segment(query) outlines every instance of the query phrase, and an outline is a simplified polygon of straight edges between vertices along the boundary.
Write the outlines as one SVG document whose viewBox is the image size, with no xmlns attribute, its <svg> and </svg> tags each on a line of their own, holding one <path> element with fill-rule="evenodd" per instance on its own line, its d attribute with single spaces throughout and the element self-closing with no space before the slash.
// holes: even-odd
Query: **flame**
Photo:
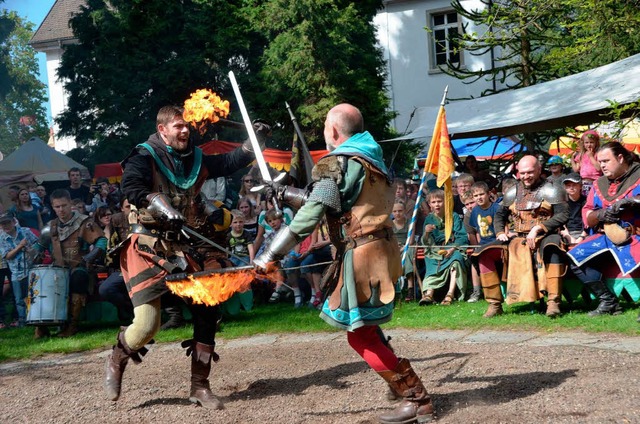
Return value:
<svg viewBox="0 0 640 424">
<path fill-rule="evenodd" d="M 189 95 L 192 96 L 184 102 L 184 109 L 183 118 L 195 126 L 202 134 L 207 124 L 217 122 L 221 117 L 224 118 L 228 116 L 230 108 L 229 101 L 223 100 L 215 93 L 208 89 L 199 89 Z"/>
<path fill-rule="evenodd" d="M 167 281 L 166 283 L 171 292 L 182 297 L 187 297 L 192 299 L 194 303 L 215 306 L 231 298 L 235 293 L 247 291 L 251 288 L 252 281 L 257 278 L 254 271 L 237 271 L 239 272 L 219 273 L 212 274 L 208 276 L 198 277 L 188 276 L 185 280 Z M 279 276 L 268 274 L 262 277 L 271 280 L 276 280 L 280 278 Z"/>
</svg>

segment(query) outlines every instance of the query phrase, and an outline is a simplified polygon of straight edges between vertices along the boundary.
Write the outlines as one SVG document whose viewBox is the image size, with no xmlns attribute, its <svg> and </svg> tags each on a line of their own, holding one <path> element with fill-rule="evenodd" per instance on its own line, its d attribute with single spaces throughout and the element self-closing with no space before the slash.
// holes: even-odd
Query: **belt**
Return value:
<svg viewBox="0 0 640 424">
<path fill-rule="evenodd" d="M 130 224 L 129 231 L 134 234 L 140 234 L 158 238 L 171 242 L 175 242 L 183 240 L 186 240 L 186 238 L 180 231 L 168 230 L 163 230 L 155 228 L 150 229 L 140 224 Z"/>
<path fill-rule="evenodd" d="M 346 241 L 346 249 L 355 249 L 355 248 L 377 240 L 383 239 L 390 240 L 393 234 L 392 228 L 382 228 L 384 229 L 377 230 L 369 234 L 365 235 L 355 238 L 348 237 L 345 241 Z"/>
</svg>

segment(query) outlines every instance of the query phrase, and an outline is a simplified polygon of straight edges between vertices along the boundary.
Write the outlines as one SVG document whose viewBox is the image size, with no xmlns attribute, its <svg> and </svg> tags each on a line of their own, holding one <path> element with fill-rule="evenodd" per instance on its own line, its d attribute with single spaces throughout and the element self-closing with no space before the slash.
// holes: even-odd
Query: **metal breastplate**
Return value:
<svg viewBox="0 0 640 424">
<path fill-rule="evenodd" d="M 553 206 L 543 198 L 543 184 L 532 190 L 527 189 L 522 186 L 518 185 L 517 190 L 515 202 L 510 207 L 512 214 L 514 231 L 518 233 L 527 233 L 536 225 L 542 224 L 550 218 L 553 214 Z"/>
</svg>

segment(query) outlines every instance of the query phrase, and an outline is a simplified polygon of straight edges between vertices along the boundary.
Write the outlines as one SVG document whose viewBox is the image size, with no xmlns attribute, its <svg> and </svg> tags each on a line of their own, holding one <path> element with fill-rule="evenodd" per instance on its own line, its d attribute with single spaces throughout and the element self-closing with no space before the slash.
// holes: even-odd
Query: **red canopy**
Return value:
<svg viewBox="0 0 640 424">
<path fill-rule="evenodd" d="M 268 148 L 263 151 L 264 158 L 269 165 L 278 170 L 288 172 L 290 168 L 290 163 L 292 154 L 291 150 L 287 151 Z M 228 141 L 213 140 L 198 146 L 203 150 L 205 154 L 217 154 L 230 152 L 241 145 L 240 143 L 226 142 Z M 315 164 L 322 157 L 329 153 L 327 150 L 317 150 L 309 152 Z"/>
</svg>

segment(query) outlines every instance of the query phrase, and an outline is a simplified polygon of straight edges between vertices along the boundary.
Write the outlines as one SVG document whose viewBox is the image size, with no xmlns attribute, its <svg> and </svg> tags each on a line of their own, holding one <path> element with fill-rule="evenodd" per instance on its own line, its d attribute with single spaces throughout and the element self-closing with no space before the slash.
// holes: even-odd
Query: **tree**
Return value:
<svg viewBox="0 0 640 424">
<path fill-rule="evenodd" d="M 197 88 L 210 88 L 232 103 L 230 120 L 241 120 L 227 74 L 230 69 L 235 72 L 251 117 L 264 119 L 276 125 L 272 146 L 290 148 L 294 129 L 283 103 L 289 100 L 309 142 L 321 146 L 324 118 L 329 108 L 339 102 L 351 102 L 361 107 L 369 130 L 378 138 L 390 135 L 388 124 L 391 115 L 384 85 L 384 64 L 381 53 L 377 48 L 372 20 L 380 1 L 304 0 L 294 2 L 281 0 L 186 0 L 179 2 L 164 0 L 141 2 L 114 0 L 107 6 L 103 0 L 90 0 L 71 23 L 79 43 L 66 48 L 59 71 L 69 95 L 68 107 L 59 120 L 61 132 L 75 137 L 82 147 L 118 157 L 112 160 L 121 160 L 132 146 L 144 140 L 154 129 L 155 113 L 165 103 L 182 104 Z M 212 139 L 216 134 L 232 140 L 245 136 L 243 132 L 222 129 L 218 126 L 209 126 L 204 134 L 193 134 L 198 142 Z M 98 141 L 93 147 L 86 147 L 93 141 Z"/>
<path fill-rule="evenodd" d="M 33 32 L 33 24 L 25 21 L 14 12 L 3 10 L 0 17 L 0 150 L 5 154 L 10 153 L 31 137 L 36 136 L 46 140 L 48 136 L 48 128 L 45 109 L 43 103 L 47 101 L 45 85 L 38 80 L 38 65 L 35 52 L 28 44 Z"/>
</svg>

